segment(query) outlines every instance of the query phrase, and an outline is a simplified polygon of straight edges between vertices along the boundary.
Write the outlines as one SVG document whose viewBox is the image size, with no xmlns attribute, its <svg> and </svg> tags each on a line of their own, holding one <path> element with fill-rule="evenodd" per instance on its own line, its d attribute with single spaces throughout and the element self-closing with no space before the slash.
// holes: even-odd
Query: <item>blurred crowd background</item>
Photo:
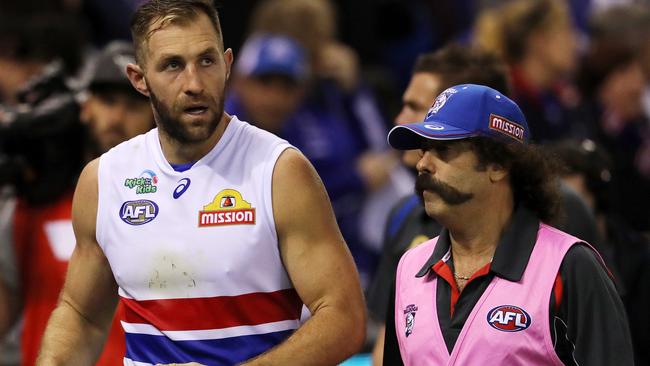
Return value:
<svg viewBox="0 0 650 366">
<path fill-rule="evenodd" d="M 339 224 L 366 288 L 391 287 L 385 277 L 376 276 L 382 252 L 389 249 L 391 210 L 413 193 L 414 166 L 387 146 L 386 133 L 396 123 L 419 122 L 440 88 L 420 93 L 421 105 L 403 93 L 411 83 L 417 58 L 455 47 L 446 61 L 432 67 L 440 74 L 463 71 L 465 55 L 480 51 L 486 58 L 466 68 L 482 68 L 481 62 L 497 63 L 507 78 L 507 93 L 523 108 L 534 142 L 547 146 L 549 155 L 563 162 L 558 172 L 564 185 L 579 197 L 595 227 L 588 240 L 601 251 L 614 275 L 628 311 L 639 365 L 649 365 L 650 248 L 650 1 L 600 0 L 217 0 L 225 44 L 235 51 L 235 63 L 226 94 L 226 111 L 288 140 L 308 157 L 325 183 Z M 0 347 L 0 365 L 20 365 L 20 343 L 24 354 L 40 342 L 40 333 L 29 325 L 40 322 L 29 308 L 45 313 L 56 301 L 62 274 L 73 245 L 68 213 L 52 214 L 65 209 L 83 164 L 120 142 L 154 127 L 147 100 L 131 89 L 120 69 L 131 60 L 129 18 L 142 0 L 1 0 L 0 13 L 0 336 L 7 339 Z M 383 317 L 376 296 L 368 297 L 371 312 L 366 353 L 370 351 Z M 41 261 L 41 251 L 50 251 L 51 261 Z M 22 364 L 31 364 L 23 354 Z M 49 241 L 50 247 L 35 244 Z"/>
</svg>

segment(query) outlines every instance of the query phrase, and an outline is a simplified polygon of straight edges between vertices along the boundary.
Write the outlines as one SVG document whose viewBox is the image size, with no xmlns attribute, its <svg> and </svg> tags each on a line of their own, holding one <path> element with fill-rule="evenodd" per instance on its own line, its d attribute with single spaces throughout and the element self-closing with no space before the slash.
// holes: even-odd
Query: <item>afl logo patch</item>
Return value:
<svg viewBox="0 0 650 366">
<path fill-rule="evenodd" d="M 123 222 L 132 225 L 142 225 L 152 221 L 157 217 L 159 210 L 158 204 L 150 200 L 136 200 L 134 201 L 128 201 L 124 202 L 120 209 L 119 215 Z"/>
<path fill-rule="evenodd" d="M 531 323 L 531 318 L 526 311 L 516 306 L 508 305 L 501 305 L 490 310 L 487 315 L 487 322 L 495 329 L 506 332 L 518 332 L 527 329 Z"/>
</svg>

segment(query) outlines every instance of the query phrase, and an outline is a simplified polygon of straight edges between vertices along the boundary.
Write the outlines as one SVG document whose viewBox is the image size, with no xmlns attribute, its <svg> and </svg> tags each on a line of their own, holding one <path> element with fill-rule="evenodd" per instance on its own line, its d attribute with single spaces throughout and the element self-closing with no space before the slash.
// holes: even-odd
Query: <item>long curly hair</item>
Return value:
<svg viewBox="0 0 650 366">
<path fill-rule="evenodd" d="M 536 213 L 540 220 L 549 223 L 554 223 L 561 219 L 559 181 L 557 173 L 559 164 L 556 159 L 539 146 L 531 144 L 522 144 L 517 142 L 505 143 L 484 137 L 469 138 L 470 145 L 480 161 L 478 169 L 482 169 L 490 163 L 499 164 L 509 171 L 511 187 L 512 187 L 515 204 L 524 206 Z"/>
</svg>

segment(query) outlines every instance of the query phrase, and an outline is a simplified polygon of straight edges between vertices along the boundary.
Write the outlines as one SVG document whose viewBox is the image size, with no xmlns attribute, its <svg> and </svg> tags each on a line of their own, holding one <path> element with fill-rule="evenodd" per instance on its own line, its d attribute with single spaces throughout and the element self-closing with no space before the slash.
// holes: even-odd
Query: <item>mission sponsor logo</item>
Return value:
<svg viewBox="0 0 650 366">
<path fill-rule="evenodd" d="M 524 140 L 525 129 L 520 125 L 507 119 L 504 117 L 493 114 L 490 115 L 489 128 L 495 130 L 499 132 L 515 139 L 521 142 L 525 141 Z"/>
<path fill-rule="evenodd" d="M 156 193 L 157 189 L 158 178 L 156 173 L 151 170 L 144 170 L 138 177 L 125 179 L 124 186 L 130 189 L 135 188 L 136 194 Z"/>
<path fill-rule="evenodd" d="M 508 305 L 501 305 L 490 310 L 487 315 L 487 320 L 491 327 L 498 330 L 506 332 L 518 332 L 527 329 L 531 323 L 531 318 L 526 311 L 516 306 Z"/>
<path fill-rule="evenodd" d="M 199 227 L 221 226 L 228 225 L 250 225 L 255 224 L 255 208 L 252 208 L 251 204 L 243 199 L 241 193 L 232 189 L 225 189 L 218 193 L 210 204 L 204 206 L 203 210 L 199 211 L 198 224 Z"/>
<path fill-rule="evenodd" d="M 152 221 L 156 218 L 159 212 L 159 208 L 157 204 L 150 200 L 146 200 L 141 200 L 125 201 L 119 211 L 120 218 L 126 223 L 132 225 L 142 225 Z"/>
</svg>

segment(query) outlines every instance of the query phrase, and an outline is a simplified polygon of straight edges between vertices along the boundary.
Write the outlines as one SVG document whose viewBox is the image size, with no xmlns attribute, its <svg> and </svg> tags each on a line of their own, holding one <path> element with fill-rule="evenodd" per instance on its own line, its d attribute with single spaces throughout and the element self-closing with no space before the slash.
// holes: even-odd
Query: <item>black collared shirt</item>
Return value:
<svg viewBox="0 0 650 366">
<path fill-rule="evenodd" d="M 551 335 L 558 357 L 567 365 L 633 365 L 632 347 L 624 308 L 606 269 L 591 249 L 583 245 L 575 245 L 566 254 L 559 271 L 562 284 L 562 295 L 558 308 L 554 293 L 549 298 Z M 524 272 L 536 241 L 539 222 L 532 212 L 524 208 L 519 208 L 515 212 L 511 221 L 502 236 L 490 265 L 484 269 L 484 274 L 473 277 L 452 305 L 452 285 L 446 280 L 437 280 L 437 297 L 436 301 L 439 324 L 434 326 L 440 326 L 447 348 L 450 353 L 464 324 L 477 301 L 495 275 L 510 281 L 519 281 Z M 398 365 L 402 364 L 395 331 L 394 314 L 394 290 L 386 317 L 386 336 L 384 352 L 384 365 Z M 449 266 L 453 274 L 453 257 L 445 263 L 440 263 L 450 247 L 449 231 L 443 230 L 432 254 L 417 276 L 436 275 L 433 267 Z"/>
</svg>

